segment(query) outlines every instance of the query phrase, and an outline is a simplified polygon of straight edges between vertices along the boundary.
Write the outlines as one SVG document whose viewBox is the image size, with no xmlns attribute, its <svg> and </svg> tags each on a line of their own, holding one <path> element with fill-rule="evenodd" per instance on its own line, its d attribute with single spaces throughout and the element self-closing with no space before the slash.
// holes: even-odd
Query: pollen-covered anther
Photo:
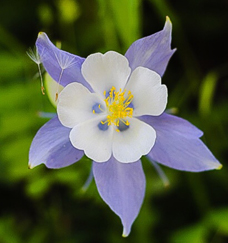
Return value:
<svg viewBox="0 0 228 243">
<path fill-rule="evenodd" d="M 133 116 L 133 108 L 129 107 L 129 106 L 133 99 L 133 95 L 132 94 L 129 90 L 126 97 L 126 91 L 125 89 L 122 93 L 122 90 L 116 91 L 116 87 L 112 87 L 109 93 L 109 97 L 106 97 L 106 91 L 104 91 L 104 93 L 105 99 L 104 99 L 106 106 L 106 110 L 108 114 L 105 121 L 101 121 L 102 124 L 107 124 L 109 127 L 113 123 L 116 127 L 119 127 L 120 123 L 121 122 L 127 126 L 131 125 L 130 124 L 128 120 L 126 119 Z M 121 131 L 117 128 L 116 131 L 118 132 Z"/>
</svg>

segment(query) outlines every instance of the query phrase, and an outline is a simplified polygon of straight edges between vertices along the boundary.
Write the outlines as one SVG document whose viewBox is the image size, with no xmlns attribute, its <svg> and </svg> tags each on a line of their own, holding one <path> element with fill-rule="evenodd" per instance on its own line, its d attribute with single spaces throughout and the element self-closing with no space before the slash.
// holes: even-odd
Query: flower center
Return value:
<svg viewBox="0 0 228 243">
<path fill-rule="evenodd" d="M 127 119 L 128 117 L 132 117 L 133 113 L 133 108 L 129 107 L 133 99 L 133 95 L 132 94 L 129 90 L 126 96 L 126 91 L 125 89 L 122 93 L 122 90 L 116 91 L 116 87 L 112 87 L 109 93 L 109 96 L 106 95 L 106 91 L 104 91 L 104 93 L 105 99 L 104 99 L 106 106 L 108 115 L 107 116 L 107 120 L 105 121 L 101 121 L 102 124 L 107 124 L 109 127 L 112 123 L 113 124 L 117 127 L 116 131 L 118 132 L 121 131 L 117 128 L 120 126 L 121 121 L 124 125 L 129 126 L 130 124 L 128 120 Z"/>
</svg>

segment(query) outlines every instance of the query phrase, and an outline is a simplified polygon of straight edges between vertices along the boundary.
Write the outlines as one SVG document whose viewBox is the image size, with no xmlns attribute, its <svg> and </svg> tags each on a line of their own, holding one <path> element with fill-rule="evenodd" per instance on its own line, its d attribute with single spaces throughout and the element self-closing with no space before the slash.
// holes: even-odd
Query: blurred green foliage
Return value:
<svg viewBox="0 0 228 243">
<path fill-rule="evenodd" d="M 227 167 L 228 149 L 228 116 L 227 112 L 228 106 L 228 64 L 227 59 L 228 47 L 227 43 L 228 31 L 226 24 L 228 20 L 227 9 L 228 5 L 227 1 L 218 1 L 194 0 L 190 1 L 146 0 L 55 0 L 46 1 L 11 0 L 2 2 L 0 10 L 0 125 L 0 243 L 16 243 L 25 242 L 32 243 L 61 242 L 68 243 L 95 242 L 189 243 L 224 243 L 228 241 L 228 171 Z M 223 165 L 223 170 L 200 173 L 186 173 L 163 167 L 170 181 L 170 187 L 164 188 L 162 182 L 148 161 L 143 158 L 143 164 L 147 180 L 146 196 L 140 213 L 132 228 L 132 233 L 126 240 L 121 237 L 122 227 L 119 219 L 100 198 L 93 181 L 86 191 L 81 189 L 90 173 L 91 161 L 85 158 L 72 166 L 59 170 L 49 170 L 42 165 L 32 170 L 27 169 L 29 147 L 36 132 L 47 120 L 38 116 L 38 112 L 56 112 L 46 96 L 41 95 L 37 67 L 26 55 L 27 48 L 34 46 L 37 33 L 41 30 L 47 32 L 52 41 L 61 41 L 63 49 L 84 57 L 98 51 L 115 50 L 124 53 L 133 41 L 162 29 L 167 14 L 173 22 L 173 46 L 178 49 L 171 60 L 163 80 L 169 90 L 169 108 L 177 108 L 177 115 L 184 117 L 204 131 L 204 141 Z"/>
</svg>

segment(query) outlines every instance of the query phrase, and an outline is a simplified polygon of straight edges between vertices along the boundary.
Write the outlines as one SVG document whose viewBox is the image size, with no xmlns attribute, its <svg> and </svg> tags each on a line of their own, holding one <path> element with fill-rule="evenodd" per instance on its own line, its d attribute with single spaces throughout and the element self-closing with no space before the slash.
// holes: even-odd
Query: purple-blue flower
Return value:
<svg viewBox="0 0 228 243">
<path fill-rule="evenodd" d="M 164 112 L 167 102 L 167 87 L 161 83 L 161 77 L 164 73 L 169 60 L 175 51 L 170 48 L 172 26 L 168 17 L 163 30 L 152 35 L 138 40 L 132 44 L 124 55 L 111 51 L 104 54 L 96 53 L 84 58 L 60 50 L 52 44 L 45 33 L 40 33 L 36 42 L 36 47 L 42 64 L 51 77 L 64 88 L 57 97 L 57 116 L 46 123 L 37 133 L 32 142 L 29 155 L 29 163 L 30 169 L 42 163 L 49 168 L 61 168 L 72 164 L 80 160 L 85 155 L 93 160 L 93 174 L 100 196 L 121 219 L 123 226 L 123 236 L 127 236 L 130 232 L 132 224 L 136 218 L 143 202 L 146 182 L 140 158 L 145 155 L 152 161 L 180 170 L 196 172 L 221 168 L 221 165 L 200 139 L 203 134 L 200 130 L 187 121 Z"/>
</svg>

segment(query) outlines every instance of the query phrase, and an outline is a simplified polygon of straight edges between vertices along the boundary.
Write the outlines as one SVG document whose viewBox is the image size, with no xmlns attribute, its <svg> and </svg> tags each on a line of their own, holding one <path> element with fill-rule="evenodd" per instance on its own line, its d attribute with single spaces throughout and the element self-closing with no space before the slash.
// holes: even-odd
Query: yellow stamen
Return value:
<svg viewBox="0 0 228 243">
<path fill-rule="evenodd" d="M 127 97 L 125 97 L 126 90 L 122 91 L 121 89 L 117 92 L 115 87 L 112 87 L 109 93 L 109 97 L 106 97 L 106 91 L 104 91 L 104 93 L 105 99 L 104 99 L 106 106 L 108 114 L 106 120 L 107 121 L 101 121 L 101 124 L 105 124 L 107 123 L 109 127 L 112 123 L 113 124 L 117 127 L 120 125 L 120 121 L 127 126 L 131 125 L 127 119 L 127 118 L 133 116 L 133 108 L 128 107 L 132 101 L 133 100 L 133 96 L 130 90 L 129 92 L 128 90 Z M 119 132 L 121 131 L 117 128 L 116 131 Z M 101 109 L 100 105 L 99 104 L 99 109 Z"/>
</svg>

